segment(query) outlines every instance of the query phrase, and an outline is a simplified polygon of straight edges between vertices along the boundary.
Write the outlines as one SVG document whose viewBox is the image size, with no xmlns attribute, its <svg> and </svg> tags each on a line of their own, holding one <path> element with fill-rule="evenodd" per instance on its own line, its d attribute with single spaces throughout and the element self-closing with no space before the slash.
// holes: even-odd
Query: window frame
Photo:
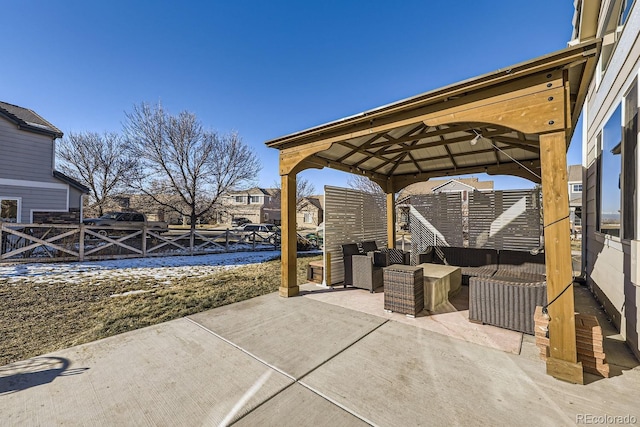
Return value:
<svg viewBox="0 0 640 427">
<path fill-rule="evenodd" d="M 620 240 L 622 235 L 622 223 L 621 219 L 622 201 L 622 190 L 621 186 L 622 166 L 622 157 L 620 153 L 617 154 L 613 153 L 613 149 L 621 146 L 623 135 L 623 120 L 624 114 L 623 107 L 624 99 L 621 99 L 612 110 L 597 136 L 598 165 L 597 204 L 597 226 L 596 230 L 600 233 L 616 240 Z M 603 215 L 603 198 L 605 194 L 610 198 L 612 188 L 603 186 L 604 172 L 604 168 L 607 167 L 607 177 L 611 176 L 610 164 L 606 160 L 610 158 L 609 153 L 614 156 L 620 155 L 618 168 L 619 172 L 618 177 L 618 220 L 619 224 L 617 228 L 607 230 L 617 230 L 617 235 L 611 232 L 603 231 L 604 220 Z M 614 137 L 617 144 L 609 148 L 609 137 L 606 131 L 607 127 L 617 132 Z M 617 114 L 619 116 L 618 123 L 612 121 Z M 615 161 L 615 157 L 611 157 Z"/>
<path fill-rule="evenodd" d="M 15 223 L 21 223 L 22 221 L 21 215 L 22 205 L 22 198 L 20 197 L 8 196 L 1 196 L 0 194 L 0 205 L 3 201 L 7 200 L 12 201 L 16 201 L 16 221 Z M 0 220 L 0 222 L 4 222 L 1 219 Z M 13 223 L 14 222 L 7 222 L 9 223 Z"/>
<path fill-rule="evenodd" d="M 638 120 L 639 112 L 638 101 L 639 97 L 637 77 L 625 93 L 622 103 L 623 107 L 622 118 L 621 177 L 621 238 L 625 240 L 631 240 L 636 239 L 638 232 L 637 222 L 638 220 L 638 183 L 637 179 L 638 155 L 638 135 L 639 125 Z M 635 103 L 634 110 L 629 118 L 629 102 L 630 98 Z M 632 194 L 627 193 L 632 190 Z"/>
</svg>

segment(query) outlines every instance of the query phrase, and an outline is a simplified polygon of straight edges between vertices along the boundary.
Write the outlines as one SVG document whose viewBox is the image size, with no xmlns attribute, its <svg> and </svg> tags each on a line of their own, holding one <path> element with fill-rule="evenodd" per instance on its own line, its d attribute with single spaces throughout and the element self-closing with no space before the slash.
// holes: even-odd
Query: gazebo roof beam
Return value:
<svg viewBox="0 0 640 427">
<path fill-rule="evenodd" d="M 463 125 L 465 126 L 454 126 L 443 129 L 438 129 L 434 131 L 430 131 L 422 132 L 417 134 L 407 135 L 393 139 L 391 139 L 373 144 L 371 144 L 371 148 L 374 148 L 400 144 L 400 143 L 423 139 L 431 137 L 435 137 L 459 131 L 466 131 L 478 128 L 477 126 Z"/>
<path fill-rule="evenodd" d="M 469 135 L 461 137 L 453 138 L 442 141 L 422 142 L 418 141 L 416 145 L 411 147 L 404 147 L 395 149 L 387 150 L 384 154 L 393 154 L 410 150 L 421 149 L 435 147 L 450 144 L 461 142 L 469 141 L 473 138 Z"/>
<path fill-rule="evenodd" d="M 356 148 L 352 145 L 350 146 L 355 148 L 356 149 L 352 149 L 352 151 L 343 156 L 336 160 L 338 162 L 342 162 L 346 160 L 348 158 L 357 153 L 362 149 L 367 147 L 376 140 L 386 134 L 382 133 L 374 136 L 366 141 L 362 146 Z"/>
<path fill-rule="evenodd" d="M 407 132 L 397 138 L 393 137 L 387 133 L 385 133 L 385 137 L 388 140 L 374 145 L 372 143 L 370 148 L 374 149 L 378 147 L 383 147 L 375 152 L 380 154 L 384 154 L 386 149 L 390 146 L 410 141 L 414 141 L 420 138 L 416 136 L 421 134 L 420 133 L 416 135 L 415 132 L 419 132 L 423 130 L 428 127 L 423 123 L 418 124 L 420 125 L 414 127 Z"/>
<path fill-rule="evenodd" d="M 386 160 L 383 163 L 371 169 L 371 171 L 376 171 L 391 163 L 397 162 L 401 160 L 402 158 L 406 157 L 406 153 L 402 153 L 390 159 L 383 158 Z"/>
<path fill-rule="evenodd" d="M 386 175 L 380 174 L 370 170 L 364 170 L 355 165 L 351 166 L 336 162 L 336 161 L 323 158 L 316 155 L 312 155 L 308 160 L 308 161 L 318 165 L 322 165 L 334 169 L 350 173 L 362 175 L 379 180 L 385 180 L 388 178 Z"/>
<path fill-rule="evenodd" d="M 418 163 L 411 152 L 407 152 L 409 153 L 409 157 L 415 166 L 417 170 L 421 173 L 422 173 L 422 170 Z"/>
<path fill-rule="evenodd" d="M 496 136 L 492 138 L 495 142 L 499 142 L 511 147 L 518 148 L 528 151 L 532 153 L 539 153 L 539 147 L 537 143 L 534 144 L 521 141 L 513 138 L 501 136 Z"/>
</svg>

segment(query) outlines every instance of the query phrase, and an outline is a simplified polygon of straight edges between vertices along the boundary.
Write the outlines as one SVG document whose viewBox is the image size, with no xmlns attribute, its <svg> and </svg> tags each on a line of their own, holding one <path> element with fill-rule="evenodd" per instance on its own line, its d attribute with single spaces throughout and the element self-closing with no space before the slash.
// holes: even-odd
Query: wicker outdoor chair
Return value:
<svg viewBox="0 0 640 427">
<path fill-rule="evenodd" d="M 378 247 L 376 241 L 364 241 L 360 243 L 361 251 L 361 253 L 365 253 L 365 254 L 370 252 L 377 251 Z"/>
<path fill-rule="evenodd" d="M 352 255 L 351 259 L 352 269 L 352 286 L 357 288 L 366 289 L 373 293 L 377 287 L 382 287 L 384 283 L 383 278 L 383 267 L 374 264 L 374 257 L 369 255 Z"/>
<path fill-rule="evenodd" d="M 383 248 L 379 250 L 372 253 L 370 252 L 367 254 L 374 257 L 374 265 L 382 267 L 385 267 L 396 264 L 405 265 L 410 265 L 410 252 L 403 252 L 402 250 L 393 248 Z"/>
</svg>

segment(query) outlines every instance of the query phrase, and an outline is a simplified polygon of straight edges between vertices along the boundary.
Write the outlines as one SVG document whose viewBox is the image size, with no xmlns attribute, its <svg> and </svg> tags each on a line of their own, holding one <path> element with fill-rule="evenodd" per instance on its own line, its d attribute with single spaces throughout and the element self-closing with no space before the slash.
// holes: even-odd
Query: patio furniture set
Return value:
<svg viewBox="0 0 640 427">
<path fill-rule="evenodd" d="M 421 262 L 461 266 L 462 282 L 469 285 L 469 321 L 487 324 L 534 335 L 534 314 L 536 306 L 544 306 L 547 302 L 545 257 L 543 253 L 534 254 L 524 251 L 486 249 L 480 248 L 440 247 L 432 247 L 418 256 Z"/>
<path fill-rule="evenodd" d="M 375 242 L 343 245 L 345 277 L 344 284 L 374 292 L 378 287 L 385 286 L 385 310 L 414 316 L 424 309 L 433 311 L 457 294 L 462 284 L 469 286 L 469 321 L 492 325 L 529 334 L 534 334 L 534 314 L 536 306 L 543 306 L 547 303 L 546 292 L 545 259 L 543 253 L 534 254 L 523 251 L 452 247 L 430 247 L 418 256 L 418 265 L 410 267 L 409 254 L 396 249 L 378 249 Z"/>
<path fill-rule="evenodd" d="M 415 316 L 424 309 L 432 311 L 445 302 L 459 291 L 461 282 L 461 270 L 457 267 L 424 263 L 418 266 L 410 266 L 410 253 L 395 249 L 384 248 L 378 249 L 376 243 L 372 241 L 342 245 L 344 265 L 344 286 L 350 285 L 357 288 L 366 289 L 373 293 L 378 288 L 384 286 L 385 292 L 384 298 L 385 310 Z"/>
</svg>

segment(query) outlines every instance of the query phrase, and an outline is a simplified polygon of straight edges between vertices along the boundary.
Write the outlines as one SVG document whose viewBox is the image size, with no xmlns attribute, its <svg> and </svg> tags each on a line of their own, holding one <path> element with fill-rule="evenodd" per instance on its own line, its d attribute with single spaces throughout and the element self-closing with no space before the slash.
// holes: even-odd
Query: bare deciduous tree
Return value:
<svg viewBox="0 0 640 427">
<path fill-rule="evenodd" d="M 123 185 L 129 172 L 131 171 L 133 163 L 126 152 L 124 139 L 116 133 L 105 133 L 101 135 L 94 132 L 84 132 L 82 133 L 69 133 L 57 146 L 57 156 L 60 161 L 58 166 L 62 172 L 76 179 L 91 190 L 91 205 L 96 207 L 101 216 L 110 198 L 116 195 L 123 189 Z"/>
<path fill-rule="evenodd" d="M 298 212 L 300 208 L 300 202 L 304 199 L 311 196 L 315 193 L 315 187 L 309 180 L 302 178 L 296 180 L 296 208 Z M 274 187 L 277 191 L 276 195 L 279 199 L 281 196 L 281 184 L 278 180 L 274 182 Z"/>
<path fill-rule="evenodd" d="M 133 179 L 129 182 L 132 188 L 149 196 L 157 203 L 190 218 L 191 230 L 195 229 L 197 220 L 218 204 L 223 193 L 254 181 L 260 169 L 260 164 L 258 158 L 236 133 L 221 135 L 211 131 L 205 131 L 195 115 L 185 111 L 174 116 L 165 111 L 161 104 L 153 106 L 144 103 L 134 106 L 132 111 L 125 114 L 124 132 L 130 147 L 130 151 L 137 162 Z"/>
<path fill-rule="evenodd" d="M 347 184 L 350 188 L 368 193 L 375 194 L 383 194 L 384 192 L 382 188 L 376 183 L 365 176 L 359 175 L 350 175 L 347 181 Z"/>
</svg>

